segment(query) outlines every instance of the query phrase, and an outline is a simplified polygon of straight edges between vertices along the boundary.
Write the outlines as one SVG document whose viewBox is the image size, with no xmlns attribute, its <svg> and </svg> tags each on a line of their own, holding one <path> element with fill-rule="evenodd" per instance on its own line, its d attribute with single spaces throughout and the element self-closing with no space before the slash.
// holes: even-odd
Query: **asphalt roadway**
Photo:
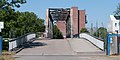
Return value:
<svg viewBox="0 0 120 60">
<path fill-rule="evenodd" d="M 110 56 L 112 57 L 106 56 L 104 51 L 102 51 L 96 47 L 88 41 L 85 39 L 75 38 L 73 39 L 59 39 L 43 40 L 36 40 L 32 43 L 30 44 L 26 44 L 25 48 L 14 56 L 15 58 L 15 60 L 120 60 L 120 56 Z"/>
</svg>

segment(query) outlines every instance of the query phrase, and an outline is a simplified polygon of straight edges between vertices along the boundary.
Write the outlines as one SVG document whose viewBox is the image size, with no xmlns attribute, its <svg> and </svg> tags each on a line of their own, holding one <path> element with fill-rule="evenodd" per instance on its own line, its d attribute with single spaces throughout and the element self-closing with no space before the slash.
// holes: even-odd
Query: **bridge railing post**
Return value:
<svg viewBox="0 0 120 60">
<path fill-rule="evenodd" d="M 0 55 L 2 55 L 2 30 L 4 27 L 4 22 L 0 22 Z"/>
<path fill-rule="evenodd" d="M 119 50 L 120 50 L 120 42 L 119 39 L 117 38 L 117 43 L 115 43 L 113 39 L 111 40 L 111 38 L 116 36 L 119 37 L 120 36 L 120 34 L 109 34 L 107 35 L 107 52 L 106 52 L 106 55 L 110 56 L 111 53 L 111 49 L 116 49 L 114 50 L 115 52 L 111 54 L 119 54 Z M 113 45 L 117 44 L 116 46 Z M 114 48 L 117 47 L 117 48 Z M 118 51 L 116 52 L 116 51 Z M 112 41 L 113 41 L 113 42 Z M 111 45 L 112 44 L 112 45 Z M 112 47 L 111 46 L 112 46 Z"/>
<path fill-rule="evenodd" d="M 109 38 L 110 35 L 108 33 L 107 38 L 107 51 L 106 53 L 109 57 L 110 55 L 110 36 Z"/>
<path fill-rule="evenodd" d="M 2 34 L 0 30 L 0 55 L 2 55 Z"/>
</svg>

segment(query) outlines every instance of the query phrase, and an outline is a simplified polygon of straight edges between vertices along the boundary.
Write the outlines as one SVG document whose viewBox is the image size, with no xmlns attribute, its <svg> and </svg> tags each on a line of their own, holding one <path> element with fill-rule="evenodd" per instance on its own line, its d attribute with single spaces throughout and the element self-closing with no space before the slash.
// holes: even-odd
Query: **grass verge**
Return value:
<svg viewBox="0 0 120 60">
<path fill-rule="evenodd" d="M 3 52 L 1 57 L 0 55 L 0 60 L 15 60 L 13 56 L 15 54 L 13 53 L 8 52 L 4 52 Z"/>
</svg>

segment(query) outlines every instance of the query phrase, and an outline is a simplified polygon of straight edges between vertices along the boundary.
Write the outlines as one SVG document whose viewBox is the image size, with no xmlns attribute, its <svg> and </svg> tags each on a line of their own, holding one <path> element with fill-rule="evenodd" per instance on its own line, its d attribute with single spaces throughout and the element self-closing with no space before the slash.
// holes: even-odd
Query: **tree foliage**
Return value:
<svg viewBox="0 0 120 60">
<path fill-rule="evenodd" d="M 17 11 L 17 12 L 12 11 L 8 13 L 6 11 L 2 10 L 1 12 L 0 10 L 0 21 L 4 21 L 5 25 L 5 29 L 4 27 L 2 34 L 3 34 L 3 37 L 9 37 L 7 36 L 12 37 L 17 37 L 30 32 L 44 32 L 45 27 L 44 24 L 44 20 L 37 17 L 36 14 L 35 14 L 32 12 L 21 12 Z"/>
<path fill-rule="evenodd" d="M 82 28 L 80 31 L 80 33 L 89 33 L 89 32 L 86 28 Z"/>
<path fill-rule="evenodd" d="M 63 39 L 63 36 L 59 29 L 58 29 L 56 25 L 53 25 L 53 39 Z"/>
<path fill-rule="evenodd" d="M 3 9 L 7 11 L 12 8 L 17 7 L 19 8 L 20 6 L 20 4 L 26 3 L 26 0 L 0 0 L 0 9 Z"/>
<path fill-rule="evenodd" d="M 14 38 L 30 32 L 43 32 L 45 27 L 44 24 L 44 20 L 37 17 L 36 14 L 35 14 L 32 12 L 18 12 L 20 11 L 15 12 L 14 7 L 15 7 L 19 8 L 21 4 L 26 3 L 26 0 L 0 0 L 0 21 L 3 21 L 5 26 L 3 30 L 2 29 L 2 33 L 3 37 L 7 37 L 7 38 L 11 37 L 15 37 Z"/>
<path fill-rule="evenodd" d="M 106 40 L 107 34 L 107 29 L 103 27 L 100 27 L 94 34 L 94 36 L 99 37 L 105 40 Z"/>
<path fill-rule="evenodd" d="M 120 16 L 120 4 L 119 2 L 116 10 L 115 12 L 114 10 L 115 15 Z"/>
</svg>

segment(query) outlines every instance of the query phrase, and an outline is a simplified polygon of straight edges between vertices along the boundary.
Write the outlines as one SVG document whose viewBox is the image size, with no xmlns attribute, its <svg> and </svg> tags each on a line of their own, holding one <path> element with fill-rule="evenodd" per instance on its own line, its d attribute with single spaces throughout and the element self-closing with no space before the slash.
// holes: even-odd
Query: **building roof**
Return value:
<svg viewBox="0 0 120 60">
<path fill-rule="evenodd" d="M 113 16 L 117 19 L 115 20 L 120 20 L 120 16 Z"/>
</svg>

